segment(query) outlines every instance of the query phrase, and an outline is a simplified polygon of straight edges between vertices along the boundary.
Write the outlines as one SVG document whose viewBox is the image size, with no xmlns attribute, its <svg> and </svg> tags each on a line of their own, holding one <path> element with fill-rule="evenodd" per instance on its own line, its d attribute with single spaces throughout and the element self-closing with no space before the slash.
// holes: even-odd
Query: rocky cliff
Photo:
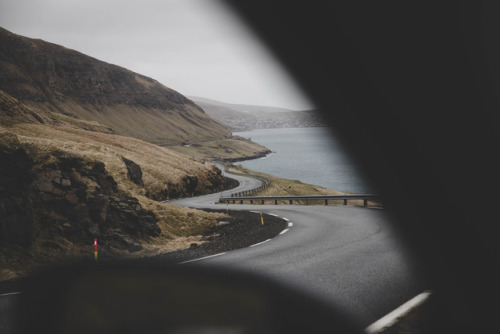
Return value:
<svg viewBox="0 0 500 334">
<path fill-rule="evenodd" d="M 115 180 L 107 171 L 104 164 L 98 161 L 90 162 L 63 152 L 56 152 L 50 155 L 39 155 L 30 153 L 28 148 L 19 142 L 16 135 L 9 133 L 0 133 L 0 218 L 0 243 L 11 244 L 29 248 L 35 242 L 58 248 L 63 248 L 56 241 L 56 237 L 63 238 L 75 244 L 89 244 L 94 237 L 104 240 L 106 246 L 126 249 L 130 251 L 141 250 L 140 242 L 141 238 L 159 235 L 160 230 L 156 223 L 155 213 L 143 209 L 138 199 L 119 191 Z"/>
</svg>

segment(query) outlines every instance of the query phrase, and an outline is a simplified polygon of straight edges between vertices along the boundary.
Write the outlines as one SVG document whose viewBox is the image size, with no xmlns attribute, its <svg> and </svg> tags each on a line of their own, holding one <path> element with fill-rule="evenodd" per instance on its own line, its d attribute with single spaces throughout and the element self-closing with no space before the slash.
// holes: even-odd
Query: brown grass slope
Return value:
<svg viewBox="0 0 500 334">
<path fill-rule="evenodd" d="M 73 50 L 40 40 L 23 37 L 0 28 L 0 90 L 4 91 L 27 106 L 62 114 L 83 120 L 98 122 L 110 128 L 117 134 L 133 137 L 161 145 L 210 139 L 219 139 L 232 137 L 230 131 L 209 117 L 194 103 L 182 95 L 152 79 L 114 65 L 103 62 Z"/>
<path fill-rule="evenodd" d="M 60 125 L 34 123 L 18 123 L 7 127 L 0 125 L 0 222 L 0 280 L 24 276 L 46 264 L 85 258 L 90 259 L 92 255 L 91 246 L 94 237 L 99 238 L 101 257 L 148 256 L 188 247 L 193 243 L 198 243 L 203 232 L 215 225 L 220 215 L 178 207 L 153 200 L 177 196 L 188 196 L 222 190 L 221 174 L 212 165 L 199 163 L 173 151 L 133 138 L 84 130 Z M 139 182 L 134 181 L 126 161 L 131 161 L 140 167 Z"/>
</svg>

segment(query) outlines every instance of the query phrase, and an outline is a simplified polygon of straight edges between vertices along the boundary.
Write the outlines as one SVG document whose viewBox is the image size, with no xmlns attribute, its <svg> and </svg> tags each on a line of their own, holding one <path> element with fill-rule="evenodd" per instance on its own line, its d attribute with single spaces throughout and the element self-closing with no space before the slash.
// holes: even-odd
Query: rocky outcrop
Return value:
<svg viewBox="0 0 500 334">
<path fill-rule="evenodd" d="M 97 161 L 89 161 L 61 152 L 53 152 L 49 154 L 27 154 L 28 149 L 22 146 L 14 134 L 2 133 L 0 137 L 0 213 L 2 218 L 0 240 L 6 243 L 29 247 L 38 235 L 61 236 L 74 243 L 87 243 L 97 236 L 102 246 L 136 251 L 141 249 L 141 238 L 159 235 L 160 231 L 154 213 L 144 210 L 137 199 L 120 193 L 116 181 L 107 173 L 104 163 Z"/>
<path fill-rule="evenodd" d="M 142 171 L 139 165 L 135 163 L 135 162 L 124 157 L 122 157 L 122 159 L 126 166 L 127 170 L 127 175 L 129 179 L 130 180 L 136 184 L 140 186 L 144 185 L 142 178 Z"/>
<path fill-rule="evenodd" d="M 27 154 L 17 139 L 15 135 L 7 133 L 5 134 L 0 133 L 0 243 L 13 243 L 25 247 L 31 243 L 33 234 L 32 231 L 33 213 L 31 200 L 29 195 L 32 179 L 31 171 L 33 166 L 33 161 Z"/>
<path fill-rule="evenodd" d="M 230 179 L 223 177 L 221 171 L 214 166 L 203 178 L 195 175 L 185 175 L 178 183 L 167 183 L 164 189 L 156 193 L 147 193 L 146 195 L 152 199 L 160 201 L 201 195 L 218 192 L 237 186 L 238 182 L 235 183 Z"/>
</svg>

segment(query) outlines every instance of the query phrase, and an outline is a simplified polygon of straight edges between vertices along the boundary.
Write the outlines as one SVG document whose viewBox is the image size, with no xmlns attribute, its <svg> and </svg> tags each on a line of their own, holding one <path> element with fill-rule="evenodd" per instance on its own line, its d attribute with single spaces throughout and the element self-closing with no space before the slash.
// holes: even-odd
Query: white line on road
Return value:
<svg viewBox="0 0 500 334">
<path fill-rule="evenodd" d="M 279 233 L 282 234 L 283 234 L 289 231 L 289 229 L 286 229 L 281 232 Z"/>
<path fill-rule="evenodd" d="M 268 214 L 275 217 L 278 217 L 278 215 L 271 213 Z"/>
<path fill-rule="evenodd" d="M 293 223 L 289 222 L 288 225 L 288 227 L 292 227 L 293 225 Z"/>
<path fill-rule="evenodd" d="M 265 243 L 271 241 L 271 239 L 267 239 L 267 240 L 254 244 L 248 247 L 254 247 Z"/>
<path fill-rule="evenodd" d="M 286 218 L 281 218 L 284 220 L 288 222 L 290 220 Z"/>
<path fill-rule="evenodd" d="M 396 309 L 372 324 L 365 329 L 365 333 L 370 334 L 380 333 L 381 331 L 394 325 L 400 318 L 408 313 L 413 309 L 420 305 L 430 296 L 431 292 L 429 291 L 425 291 L 410 300 Z"/>
<path fill-rule="evenodd" d="M 220 256 L 225 254 L 227 253 L 221 253 L 213 255 L 212 255 L 196 259 L 190 260 L 185 261 L 178 264 L 183 264 L 191 262 L 198 261 L 206 259 L 215 257 Z"/>
<path fill-rule="evenodd" d="M 14 295 L 21 294 L 24 292 L 13 292 L 9 293 L 1 294 L 0 297 Z"/>
</svg>

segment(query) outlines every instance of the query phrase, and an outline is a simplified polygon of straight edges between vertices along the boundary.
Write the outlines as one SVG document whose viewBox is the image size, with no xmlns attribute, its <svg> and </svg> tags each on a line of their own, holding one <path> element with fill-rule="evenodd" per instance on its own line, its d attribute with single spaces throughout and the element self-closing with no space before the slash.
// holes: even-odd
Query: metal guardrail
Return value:
<svg viewBox="0 0 500 334">
<path fill-rule="evenodd" d="M 255 188 L 243 191 L 232 193 L 230 195 L 233 199 L 233 197 L 237 197 L 239 198 L 246 195 L 249 195 L 258 191 L 265 189 L 270 183 L 270 179 L 266 177 L 261 175 L 247 174 L 231 172 L 229 173 L 232 174 L 246 177 L 250 177 L 258 179 L 262 181 L 264 185 Z"/>
<path fill-rule="evenodd" d="M 309 201 L 313 201 L 324 200 L 325 205 L 328 205 L 328 200 L 343 200 L 346 206 L 348 200 L 363 200 L 365 206 L 367 206 L 369 200 L 374 201 L 382 201 L 382 197 L 378 195 L 372 194 L 355 194 L 353 195 L 330 195 L 308 196 L 250 196 L 228 197 L 220 197 L 219 200 L 220 203 L 229 203 L 236 204 L 236 200 L 243 204 L 243 201 L 250 201 L 250 204 L 253 204 L 253 201 L 261 201 L 262 205 L 266 201 L 274 201 L 274 204 L 277 205 L 279 201 L 287 201 L 291 204 L 293 204 L 293 201 L 306 201 L 307 204 Z"/>
<path fill-rule="evenodd" d="M 263 185 L 252 189 L 250 189 L 243 191 L 231 193 L 230 194 L 231 197 L 239 197 L 247 195 L 251 195 L 251 194 L 264 189 L 271 183 L 271 181 L 268 177 L 260 175 L 253 174 L 249 174 L 234 172 L 228 172 L 226 173 L 245 177 L 249 177 L 258 179 L 262 181 Z M 219 160 L 215 160 L 211 163 L 218 164 L 224 168 L 224 171 L 227 171 L 227 166 L 225 162 Z"/>
<path fill-rule="evenodd" d="M 264 189 L 270 184 L 271 180 L 265 176 L 252 174 L 247 174 L 234 172 L 230 172 L 230 174 L 255 178 L 262 181 L 263 185 L 255 188 L 230 194 L 230 197 L 219 197 L 219 203 L 228 203 L 232 202 L 235 205 L 238 200 L 242 205 L 244 201 L 250 201 L 250 204 L 253 204 L 253 201 L 261 201 L 262 205 L 266 201 L 274 201 L 275 206 L 280 201 L 288 201 L 290 205 L 295 201 L 306 201 L 306 204 L 309 204 L 309 201 L 314 201 L 323 200 L 325 205 L 328 205 L 328 200 L 343 200 L 345 205 L 347 205 L 348 200 L 363 200 L 364 206 L 368 206 L 368 200 L 381 202 L 382 200 L 381 196 L 373 194 L 361 194 L 339 195 L 327 195 L 295 196 L 246 196 Z"/>
</svg>

